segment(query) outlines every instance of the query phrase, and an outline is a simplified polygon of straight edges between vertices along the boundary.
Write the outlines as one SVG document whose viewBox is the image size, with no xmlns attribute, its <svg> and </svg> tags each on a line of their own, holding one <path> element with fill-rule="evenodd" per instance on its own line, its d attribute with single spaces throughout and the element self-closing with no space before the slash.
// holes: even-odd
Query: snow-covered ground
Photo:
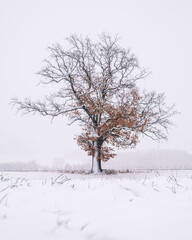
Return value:
<svg viewBox="0 0 192 240">
<path fill-rule="evenodd" d="M 69 174 L 30 172 L 26 173 L 22 172 L 6 172 L 0 173 L 0 239 L 5 240 L 80 240 L 84 239 L 89 240 L 170 240 L 192 240 L 192 171 L 159 171 L 134 173 L 114 175 L 92 175 Z"/>
</svg>

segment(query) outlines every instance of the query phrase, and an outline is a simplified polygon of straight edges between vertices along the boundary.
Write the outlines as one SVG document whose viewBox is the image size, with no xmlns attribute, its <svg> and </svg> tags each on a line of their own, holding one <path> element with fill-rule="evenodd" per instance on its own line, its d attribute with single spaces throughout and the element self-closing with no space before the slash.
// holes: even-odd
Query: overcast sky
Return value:
<svg viewBox="0 0 192 240">
<path fill-rule="evenodd" d="M 73 138 L 81 130 L 76 126 L 68 127 L 66 118 L 58 118 L 51 124 L 50 119 L 37 116 L 26 116 L 22 117 L 13 110 L 9 104 L 11 97 L 17 96 L 21 98 L 27 97 L 38 98 L 46 93 L 46 89 L 42 85 L 38 86 L 40 78 L 35 73 L 39 71 L 42 66 L 42 60 L 48 56 L 47 47 L 56 42 L 62 43 L 64 39 L 72 33 L 87 35 L 94 40 L 98 34 L 104 31 L 114 34 L 118 33 L 121 37 L 121 45 L 126 48 L 130 48 L 138 57 L 142 66 L 150 69 L 152 74 L 148 79 L 143 81 L 142 86 L 147 89 L 153 89 L 159 92 L 165 92 L 168 104 L 175 103 L 177 110 L 182 113 L 175 117 L 174 121 L 177 126 L 170 131 L 168 142 L 159 144 L 146 139 L 141 139 L 141 143 L 136 148 L 140 150 L 162 149 L 173 149 L 182 150 L 192 153 L 191 141 L 192 127 L 192 51 L 192 0 L 186 0 L 99 0 L 95 1 L 81 0 L 0 0 L 0 115 L 0 162 L 9 161 L 27 161 L 35 159 L 41 163 L 49 163 L 56 158 L 73 160 L 78 158 L 83 161 L 85 157 L 80 151 Z"/>
</svg>

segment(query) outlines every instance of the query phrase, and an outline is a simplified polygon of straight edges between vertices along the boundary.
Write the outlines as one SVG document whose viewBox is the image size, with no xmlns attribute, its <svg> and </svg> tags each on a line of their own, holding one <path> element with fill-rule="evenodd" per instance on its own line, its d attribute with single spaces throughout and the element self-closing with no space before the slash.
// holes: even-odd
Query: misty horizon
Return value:
<svg viewBox="0 0 192 240">
<path fill-rule="evenodd" d="M 164 150 L 151 150 L 146 152 L 142 151 L 135 151 L 129 152 L 123 151 L 119 152 L 117 156 L 109 161 L 102 164 L 103 168 L 111 169 L 116 170 L 144 170 L 149 169 L 153 170 L 170 169 L 192 169 L 192 155 L 184 151 L 163 149 Z M 0 162 L 0 171 L 48 171 L 71 170 L 89 170 L 91 166 L 91 159 L 89 156 L 86 161 L 75 159 L 71 162 L 70 158 L 58 158 L 54 159 L 51 163 L 45 164 L 43 165 L 38 163 L 35 159 L 27 162 L 23 161 L 15 161 L 13 160 L 8 162 L 4 161 Z"/>
</svg>

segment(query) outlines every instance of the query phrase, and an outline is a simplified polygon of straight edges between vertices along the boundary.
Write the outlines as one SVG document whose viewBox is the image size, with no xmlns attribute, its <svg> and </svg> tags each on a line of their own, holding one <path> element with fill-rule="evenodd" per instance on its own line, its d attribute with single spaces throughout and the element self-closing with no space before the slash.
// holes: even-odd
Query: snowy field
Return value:
<svg viewBox="0 0 192 240">
<path fill-rule="evenodd" d="M 192 171 L 160 171 L 132 173 L 115 175 L 91 175 L 69 174 L 30 172 L 6 172 L 0 173 L 0 239 L 5 240 L 88 240 L 182 240 L 192 240 Z"/>
</svg>

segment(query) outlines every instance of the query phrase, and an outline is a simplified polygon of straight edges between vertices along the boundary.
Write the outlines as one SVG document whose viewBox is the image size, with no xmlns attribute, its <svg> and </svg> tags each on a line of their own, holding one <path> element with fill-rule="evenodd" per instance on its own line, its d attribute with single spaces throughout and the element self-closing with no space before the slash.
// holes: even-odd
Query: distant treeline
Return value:
<svg viewBox="0 0 192 240">
<path fill-rule="evenodd" d="M 161 170 L 168 169 L 192 169 L 192 155 L 185 152 L 186 151 L 172 150 L 155 150 L 157 151 L 142 152 L 144 151 L 126 152 L 122 152 L 117 155 L 117 157 L 103 164 L 103 168 L 109 169 L 120 170 L 132 170 L 139 169 L 137 170 L 146 169 L 163 169 Z M 35 160 L 27 162 L 6 162 L 0 163 L 0 171 L 58 171 L 60 170 L 73 171 L 90 170 L 91 161 L 83 163 L 78 163 L 78 158 L 76 164 L 69 163 L 70 161 L 66 159 L 55 159 L 52 164 L 52 166 L 45 166 L 38 164 Z"/>
</svg>

